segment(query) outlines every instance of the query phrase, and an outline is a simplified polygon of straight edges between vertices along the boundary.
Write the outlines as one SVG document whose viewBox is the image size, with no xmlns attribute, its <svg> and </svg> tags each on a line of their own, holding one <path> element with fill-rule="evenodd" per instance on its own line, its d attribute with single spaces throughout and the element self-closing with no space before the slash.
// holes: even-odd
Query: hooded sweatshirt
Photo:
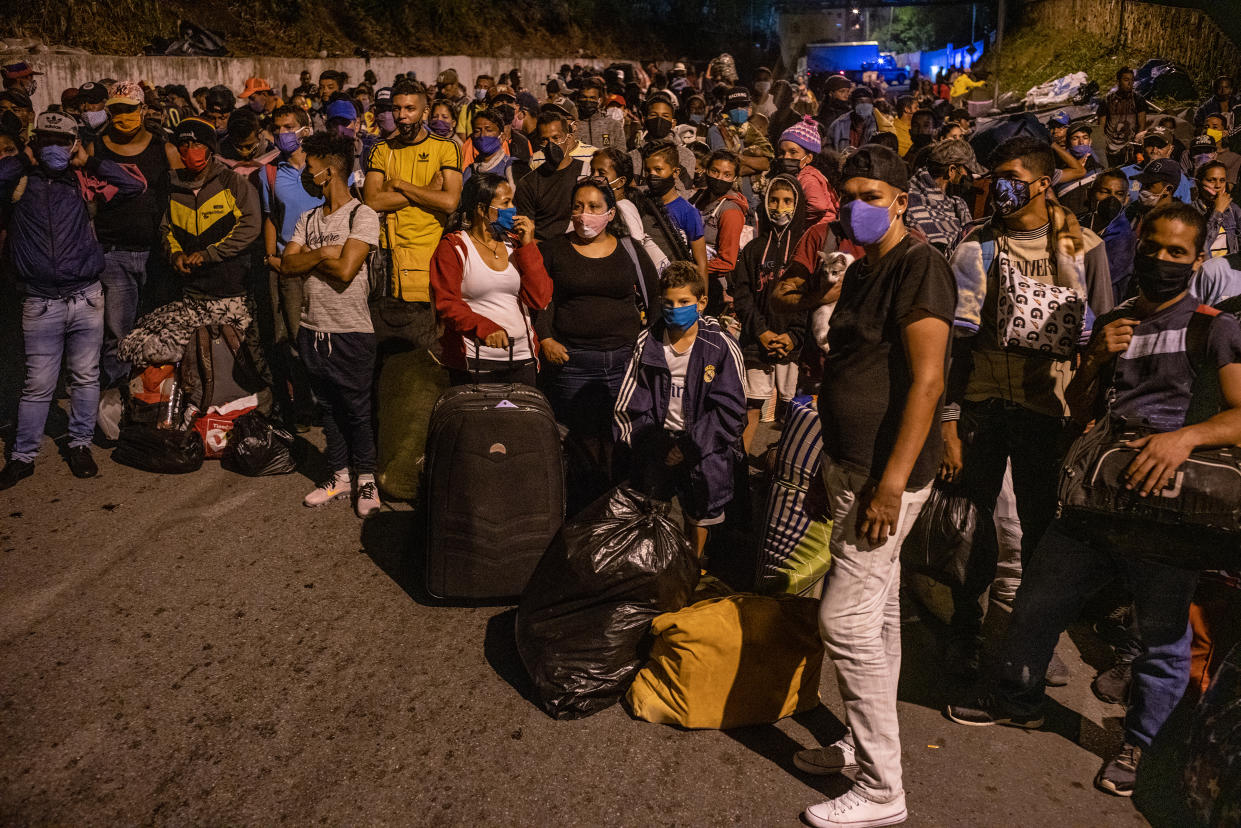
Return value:
<svg viewBox="0 0 1241 828">
<path fill-rule="evenodd" d="M 792 260 L 807 223 L 805 197 L 795 177 L 781 173 L 769 180 L 768 189 L 778 182 L 791 186 L 796 201 L 793 219 L 783 228 L 776 227 L 768 216 L 764 204 L 758 213 L 758 234 L 741 252 L 734 272 L 733 287 L 734 307 L 741 323 L 740 345 L 747 364 L 774 364 L 758 337 L 767 332 L 789 335 L 794 342 L 788 356 L 779 362 L 793 362 L 801 350 L 806 335 L 807 317 L 806 312 L 780 313 L 772 310 L 770 303 L 772 292 Z"/>
</svg>

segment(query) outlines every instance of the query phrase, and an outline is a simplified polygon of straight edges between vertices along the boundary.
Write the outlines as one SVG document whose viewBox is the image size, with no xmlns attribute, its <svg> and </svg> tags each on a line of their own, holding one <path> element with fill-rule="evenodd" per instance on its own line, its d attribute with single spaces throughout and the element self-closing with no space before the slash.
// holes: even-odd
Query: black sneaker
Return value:
<svg viewBox="0 0 1241 828">
<path fill-rule="evenodd" d="M 1036 729 L 1042 726 L 1044 720 L 1042 714 L 1024 715 L 1013 714 L 993 695 L 989 694 L 972 703 L 963 705 L 948 705 L 945 710 L 945 715 L 954 722 L 969 726 L 981 726 L 1002 725 L 1026 729 Z"/>
<path fill-rule="evenodd" d="M 76 478 L 91 478 L 96 476 L 99 470 L 93 458 L 89 447 L 85 446 L 68 447 L 66 457 L 70 470 Z"/>
<path fill-rule="evenodd" d="M 1129 692 L 1132 680 L 1132 661 L 1121 661 L 1106 670 L 1100 672 L 1091 683 L 1091 689 L 1098 699 L 1108 704 L 1126 704 L 1129 696 Z"/>
<path fill-rule="evenodd" d="M 1058 687 L 1066 686 L 1069 682 L 1070 675 L 1068 667 L 1057 654 L 1053 653 L 1045 675 L 1045 683 L 1047 686 Z"/>
<path fill-rule="evenodd" d="M 1141 758 L 1142 747 L 1125 743 L 1120 753 L 1101 768 L 1094 781 L 1095 786 L 1104 792 L 1123 797 L 1132 797 L 1134 790 L 1137 768 Z"/>
<path fill-rule="evenodd" d="M 32 475 L 34 467 L 33 462 L 14 460 L 9 461 L 0 472 L 0 490 L 4 490 L 12 487 L 21 480 Z"/>
</svg>

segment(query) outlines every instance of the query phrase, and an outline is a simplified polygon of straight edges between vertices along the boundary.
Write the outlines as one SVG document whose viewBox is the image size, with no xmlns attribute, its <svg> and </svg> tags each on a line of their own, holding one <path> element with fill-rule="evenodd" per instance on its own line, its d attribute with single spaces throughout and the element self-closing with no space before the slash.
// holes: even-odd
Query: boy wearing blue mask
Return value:
<svg viewBox="0 0 1241 828">
<path fill-rule="evenodd" d="M 615 407 L 615 437 L 635 449 L 634 482 L 656 497 L 678 496 L 686 521 L 686 530 L 701 557 L 711 526 L 721 523 L 733 493 L 733 474 L 746 417 L 743 361 L 739 345 L 713 318 L 701 316 L 707 301 L 706 283 L 691 262 L 673 262 L 661 277 L 662 317 L 638 337 Z"/>
</svg>

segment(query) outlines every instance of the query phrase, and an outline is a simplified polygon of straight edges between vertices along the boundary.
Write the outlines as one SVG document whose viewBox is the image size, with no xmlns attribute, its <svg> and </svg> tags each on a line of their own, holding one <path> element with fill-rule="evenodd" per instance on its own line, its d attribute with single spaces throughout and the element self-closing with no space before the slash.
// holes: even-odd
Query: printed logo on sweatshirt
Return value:
<svg viewBox="0 0 1241 828">
<path fill-rule="evenodd" d="M 708 364 L 704 370 L 704 383 L 710 384 L 716 376 L 716 366 Z"/>
</svg>

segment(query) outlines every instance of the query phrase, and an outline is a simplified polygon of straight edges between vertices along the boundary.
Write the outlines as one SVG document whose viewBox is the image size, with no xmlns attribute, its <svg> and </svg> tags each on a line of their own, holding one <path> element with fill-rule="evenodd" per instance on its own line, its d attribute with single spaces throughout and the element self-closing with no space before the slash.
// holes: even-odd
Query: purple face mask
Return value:
<svg viewBox="0 0 1241 828">
<path fill-rule="evenodd" d="M 336 136 L 339 137 L 353 139 L 356 135 L 356 130 L 353 128 L 344 126 L 340 126 L 335 129 Z"/>
<path fill-rule="evenodd" d="M 891 225 L 891 219 L 887 208 L 874 205 L 856 199 L 841 205 L 839 213 L 839 220 L 845 235 L 853 242 L 863 245 L 869 245 L 878 242 L 888 231 Z"/>
<path fill-rule="evenodd" d="M 376 123 L 381 132 L 385 134 L 395 131 L 396 127 L 396 123 L 394 113 L 390 111 L 385 111 L 377 114 L 376 119 Z"/>
<path fill-rule="evenodd" d="M 299 135 L 295 132 L 282 132 L 275 135 L 275 143 L 280 152 L 287 155 L 293 153 L 300 147 L 301 141 Z"/>
<path fill-rule="evenodd" d="M 428 123 L 428 128 L 431 133 L 441 137 L 446 137 L 452 133 L 453 129 L 453 125 L 451 121 L 444 119 L 433 119 Z"/>
</svg>

